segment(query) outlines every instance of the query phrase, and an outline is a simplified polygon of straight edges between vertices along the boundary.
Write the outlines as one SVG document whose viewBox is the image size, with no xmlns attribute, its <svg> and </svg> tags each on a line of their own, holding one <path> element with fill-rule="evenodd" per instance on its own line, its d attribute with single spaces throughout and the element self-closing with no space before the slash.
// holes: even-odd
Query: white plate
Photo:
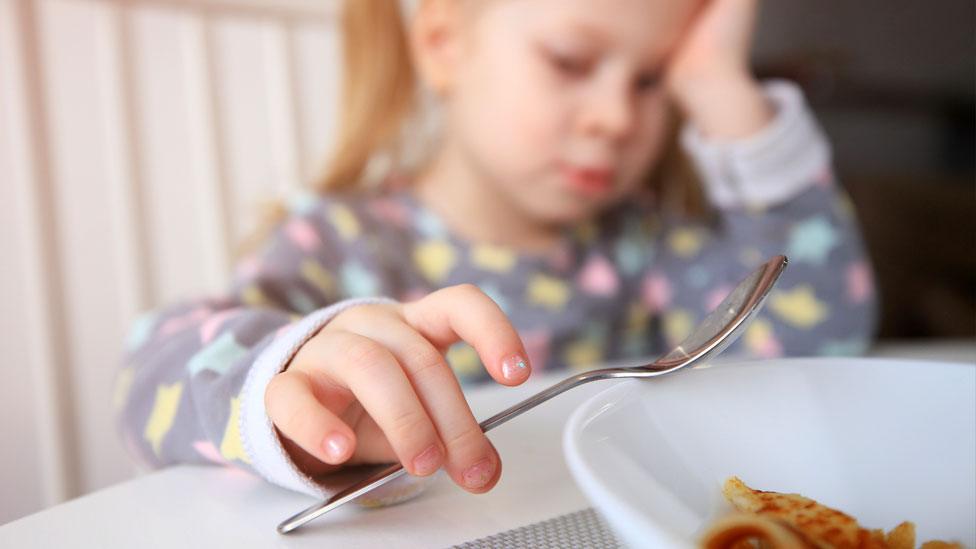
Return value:
<svg viewBox="0 0 976 549">
<path fill-rule="evenodd" d="M 890 529 L 903 520 L 915 521 L 919 540 L 952 539 L 976 547 L 976 365 L 875 359 L 787 359 L 758 362 L 726 363 L 653 380 L 628 380 L 598 394 L 574 412 L 565 429 L 564 446 L 569 468 L 581 489 L 624 541 L 634 547 L 692 547 L 715 518 L 730 509 L 721 495 L 721 483 L 733 474 L 755 489 L 800 493 L 854 516 L 864 527 Z"/>
</svg>

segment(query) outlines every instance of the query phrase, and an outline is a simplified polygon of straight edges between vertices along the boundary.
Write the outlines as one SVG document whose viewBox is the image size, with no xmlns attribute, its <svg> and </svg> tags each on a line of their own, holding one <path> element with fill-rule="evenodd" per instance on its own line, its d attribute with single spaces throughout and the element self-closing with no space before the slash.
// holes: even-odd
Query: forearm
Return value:
<svg viewBox="0 0 976 549">
<path fill-rule="evenodd" d="M 730 287 L 768 256 L 785 253 L 791 262 L 770 299 L 765 312 L 739 345 L 740 350 L 765 357 L 780 354 L 820 354 L 863 349 L 873 334 L 876 306 L 870 265 L 864 251 L 857 222 L 847 197 L 834 179 L 829 145 L 795 85 L 783 81 L 763 85 L 767 100 L 775 106 L 775 118 L 749 138 L 727 141 L 707 139 L 700 128 L 689 124 L 682 137 L 715 208 L 716 215 L 710 224 L 677 221 L 663 236 L 659 266 L 676 287 L 671 310 L 665 312 L 665 327 L 683 324 L 666 317 L 677 311 L 687 316 L 701 316 L 716 303 L 724 288 Z M 674 248 L 672 241 L 691 241 L 689 235 L 698 238 L 693 254 Z M 681 275 L 692 271 L 696 276 Z"/>
<path fill-rule="evenodd" d="M 245 469 L 283 487 L 321 497 L 335 488 L 302 474 L 300 465 L 292 461 L 267 416 L 263 396 L 270 379 L 285 368 L 299 347 L 339 312 L 357 304 L 378 302 L 374 299 L 349 299 L 321 309 L 298 319 L 285 310 L 248 307 L 236 302 L 207 300 L 169 308 L 144 318 L 134 327 L 117 385 L 117 423 L 129 451 L 151 469 L 177 463 L 195 463 L 229 465 Z"/>
<path fill-rule="evenodd" d="M 117 382 L 117 422 L 126 445 L 145 465 L 155 468 L 175 463 L 211 463 L 230 464 L 251 470 L 251 460 L 243 449 L 238 423 L 240 408 L 240 391 L 252 362 L 268 345 L 277 331 L 288 324 L 290 318 L 286 311 L 248 308 L 229 300 L 201 300 L 147 314 L 132 331 Z"/>
<path fill-rule="evenodd" d="M 743 71 L 727 71 L 727 74 L 709 72 L 684 81 L 678 84 L 680 91 L 676 93 L 677 102 L 686 119 L 696 127 L 706 138 L 719 141 L 727 141 L 741 139 L 755 134 L 768 124 L 774 116 L 774 108 L 767 99 L 760 84 L 749 74 Z"/>
<path fill-rule="evenodd" d="M 762 84 L 763 99 L 772 106 L 773 116 L 764 126 L 748 137 L 732 140 L 710 139 L 694 122 L 689 122 L 682 131 L 681 138 L 683 146 L 691 158 L 711 203 L 719 210 L 762 209 L 788 201 L 811 186 L 828 183 L 832 173 L 831 149 L 826 137 L 806 103 L 802 91 L 793 83 L 782 80 L 773 80 Z"/>
</svg>

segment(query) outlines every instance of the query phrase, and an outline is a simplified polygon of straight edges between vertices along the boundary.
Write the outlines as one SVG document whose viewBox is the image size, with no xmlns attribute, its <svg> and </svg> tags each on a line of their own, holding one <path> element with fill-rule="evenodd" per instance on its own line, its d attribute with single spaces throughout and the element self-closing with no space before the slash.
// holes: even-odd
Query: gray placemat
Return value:
<svg viewBox="0 0 976 549">
<path fill-rule="evenodd" d="M 552 549 L 575 548 L 616 549 L 624 547 L 615 537 L 606 523 L 591 507 L 583 510 L 571 513 L 454 546 L 454 549 L 510 549 L 533 548 Z"/>
</svg>

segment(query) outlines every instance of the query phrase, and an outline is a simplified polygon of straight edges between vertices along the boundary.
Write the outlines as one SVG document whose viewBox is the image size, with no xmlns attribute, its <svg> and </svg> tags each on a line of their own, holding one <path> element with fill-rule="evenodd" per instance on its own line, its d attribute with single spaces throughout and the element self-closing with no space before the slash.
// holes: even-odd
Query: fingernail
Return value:
<svg viewBox="0 0 976 549">
<path fill-rule="evenodd" d="M 442 454 L 437 445 L 432 445 L 416 456 L 413 461 L 414 474 L 421 476 L 426 476 L 434 472 L 440 467 Z"/>
<path fill-rule="evenodd" d="M 527 360 L 520 354 L 517 354 L 503 360 L 501 368 L 503 377 L 510 380 L 515 380 L 524 377 L 529 368 Z"/>
<path fill-rule="evenodd" d="M 346 454 L 350 446 L 350 440 L 346 436 L 339 433 L 334 433 L 326 438 L 324 445 L 327 454 L 329 458 L 337 462 L 341 460 Z"/>
<path fill-rule="evenodd" d="M 492 478 L 495 470 L 495 466 L 491 459 L 487 458 L 471 466 L 463 472 L 463 481 L 466 487 L 474 489 L 480 488 L 486 485 Z"/>
</svg>

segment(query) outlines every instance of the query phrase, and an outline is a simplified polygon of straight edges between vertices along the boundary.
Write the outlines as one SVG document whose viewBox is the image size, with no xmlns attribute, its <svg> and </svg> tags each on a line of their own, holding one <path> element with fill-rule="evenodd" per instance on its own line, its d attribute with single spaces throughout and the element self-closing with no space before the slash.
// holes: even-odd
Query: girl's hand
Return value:
<svg viewBox="0 0 976 549">
<path fill-rule="evenodd" d="M 287 370 L 274 376 L 265 393 L 266 408 L 293 459 L 305 472 L 314 475 L 336 470 L 341 464 L 400 462 L 411 475 L 428 476 L 444 466 L 455 482 L 472 493 L 486 492 L 497 482 L 502 467 L 498 453 L 480 429 L 443 354 L 448 346 L 463 339 L 474 347 L 493 378 L 504 385 L 518 385 L 528 378 L 530 371 L 522 341 L 500 308 L 474 285 L 461 285 L 440 290 L 409 304 L 356 306 L 339 314 L 299 350 Z"/>
<path fill-rule="evenodd" d="M 759 130 L 772 119 L 773 113 L 750 69 L 749 56 L 758 8 L 758 0 L 705 0 L 670 61 L 667 77 L 667 86 L 673 97 L 704 135 L 719 139 L 733 139 L 747 136 Z"/>
</svg>

